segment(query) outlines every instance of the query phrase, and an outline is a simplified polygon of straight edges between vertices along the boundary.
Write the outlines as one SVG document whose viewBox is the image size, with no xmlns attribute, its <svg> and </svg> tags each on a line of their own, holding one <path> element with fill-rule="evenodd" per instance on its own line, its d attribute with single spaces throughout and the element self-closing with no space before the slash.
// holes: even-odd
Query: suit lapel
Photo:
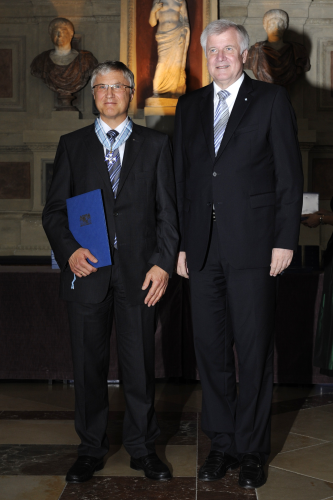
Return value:
<svg viewBox="0 0 333 500">
<path fill-rule="evenodd" d="M 133 124 L 133 129 L 132 133 L 126 142 L 125 149 L 120 176 L 119 184 L 117 192 L 117 199 L 122 188 L 138 154 L 145 139 L 140 135 L 139 131 L 139 127 Z"/>
<path fill-rule="evenodd" d="M 248 107 L 251 101 L 250 93 L 253 89 L 251 79 L 244 73 L 244 80 L 240 88 L 235 102 L 223 137 L 221 144 L 216 157 L 216 160 L 218 160 L 235 131 Z"/>
<path fill-rule="evenodd" d="M 200 111 L 203 128 L 209 152 L 213 161 L 215 161 L 214 138 L 214 89 L 213 84 L 211 84 L 205 88 L 205 92 L 200 103 Z"/>
<path fill-rule="evenodd" d="M 91 129 L 88 133 L 82 140 L 87 151 L 90 157 L 92 163 L 96 168 L 97 171 L 102 178 L 108 189 L 112 189 L 109 175 L 108 171 L 107 166 L 104 159 L 104 150 L 102 145 L 96 135 L 94 125 L 92 125 Z"/>
</svg>

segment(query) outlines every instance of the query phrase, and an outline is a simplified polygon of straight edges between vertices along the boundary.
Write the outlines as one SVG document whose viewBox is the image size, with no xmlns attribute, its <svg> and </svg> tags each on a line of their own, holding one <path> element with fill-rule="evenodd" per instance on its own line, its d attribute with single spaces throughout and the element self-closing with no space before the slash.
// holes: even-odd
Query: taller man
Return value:
<svg viewBox="0 0 333 500">
<path fill-rule="evenodd" d="M 273 342 L 275 277 L 289 266 L 298 241 L 302 196 L 302 171 L 295 116 L 285 88 L 252 80 L 242 70 L 248 53 L 249 37 L 244 27 L 222 19 L 208 24 L 201 37 L 201 43 L 207 57 L 208 69 L 214 83 L 180 98 L 177 108 L 174 141 L 174 156 L 181 239 L 177 273 L 189 279 L 191 292 L 194 335 L 197 360 L 203 391 L 202 428 L 211 440 L 211 451 L 199 473 L 199 479 L 207 481 L 222 478 L 228 469 L 241 465 L 239 485 L 246 488 L 256 488 L 266 483 L 263 466 L 270 453 L 270 410 L 273 382 Z M 237 396 L 233 349 L 235 343 L 239 364 L 239 396 Z"/>
<path fill-rule="evenodd" d="M 67 481 L 81 482 L 90 478 L 95 470 L 103 469 L 103 458 L 109 448 L 106 432 L 108 417 L 108 400 L 107 377 L 109 366 L 110 335 L 114 315 L 116 324 L 118 349 L 126 402 L 123 438 L 125 447 L 131 457 L 131 468 L 144 471 L 146 476 L 155 479 L 167 479 L 171 476 L 167 466 L 160 461 L 155 452 L 154 441 L 160 433 L 154 409 L 154 352 L 155 310 L 154 306 L 165 292 L 169 276 L 173 272 L 178 242 L 176 200 L 172 159 L 168 137 L 152 130 L 134 124 L 127 115 L 129 105 L 134 95 L 134 74 L 121 62 L 108 61 L 97 66 L 92 75 L 91 84 L 96 106 L 101 114 L 94 124 L 61 137 L 54 164 L 54 173 L 43 216 L 43 225 L 61 269 L 61 297 L 68 302 L 75 384 L 75 426 L 81 441 L 78 450 L 79 458 L 67 475 Z M 107 226 L 112 252 L 113 265 L 96 269 L 85 259 L 97 262 L 88 249 L 81 248 L 69 230 L 65 199 L 97 189 L 102 189 Z"/>
</svg>

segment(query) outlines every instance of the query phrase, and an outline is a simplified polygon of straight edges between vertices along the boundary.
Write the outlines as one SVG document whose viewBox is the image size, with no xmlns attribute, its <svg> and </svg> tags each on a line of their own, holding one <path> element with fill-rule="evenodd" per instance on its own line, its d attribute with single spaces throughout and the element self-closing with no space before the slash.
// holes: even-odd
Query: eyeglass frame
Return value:
<svg viewBox="0 0 333 500">
<path fill-rule="evenodd" d="M 92 91 L 93 90 L 101 85 L 102 85 L 108 88 L 105 91 L 105 93 L 107 93 L 109 88 L 112 88 L 116 86 L 120 86 L 131 89 L 133 92 L 134 87 L 129 86 L 121 83 L 116 83 L 118 84 L 97 84 L 92 87 Z"/>
</svg>

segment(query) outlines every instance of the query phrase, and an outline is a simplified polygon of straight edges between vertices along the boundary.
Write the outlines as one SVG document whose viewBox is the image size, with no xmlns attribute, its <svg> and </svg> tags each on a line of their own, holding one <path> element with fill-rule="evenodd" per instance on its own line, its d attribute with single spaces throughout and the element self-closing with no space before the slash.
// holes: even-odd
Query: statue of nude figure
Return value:
<svg viewBox="0 0 333 500">
<path fill-rule="evenodd" d="M 156 35 L 156 39 L 158 47 L 158 61 L 153 82 L 153 90 L 154 96 L 178 97 L 186 92 L 186 84 L 185 67 L 190 35 L 190 29 L 186 4 L 186 0 L 163 0 L 163 2 L 154 0 L 150 15 L 149 22 L 153 28 L 158 22 L 158 27 Z"/>
</svg>

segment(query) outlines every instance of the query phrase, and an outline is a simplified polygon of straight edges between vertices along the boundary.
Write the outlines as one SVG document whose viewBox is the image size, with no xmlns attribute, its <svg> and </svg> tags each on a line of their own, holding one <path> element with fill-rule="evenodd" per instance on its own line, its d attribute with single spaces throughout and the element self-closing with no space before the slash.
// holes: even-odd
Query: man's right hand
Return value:
<svg viewBox="0 0 333 500">
<path fill-rule="evenodd" d="M 71 271 L 78 277 L 84 277 L 89 275 L 93 272 L 96 272 L 98 269 L 92 266 L 86 261 L 87 257 L 91 262 L 96 263 L 99 261 L 92 255 L 88 249 L 80 248 L 74 252 L 71 256 L 68 261 L 70 266 Z"/>
<path fill-rule="evenodd" d="M 188 279 L 189 277 L 189 272 L 187 267 L 186 252 L 179 252 L 178 256 L 177 267 L 177 274 L 183 277 Z"/>
</svg>

